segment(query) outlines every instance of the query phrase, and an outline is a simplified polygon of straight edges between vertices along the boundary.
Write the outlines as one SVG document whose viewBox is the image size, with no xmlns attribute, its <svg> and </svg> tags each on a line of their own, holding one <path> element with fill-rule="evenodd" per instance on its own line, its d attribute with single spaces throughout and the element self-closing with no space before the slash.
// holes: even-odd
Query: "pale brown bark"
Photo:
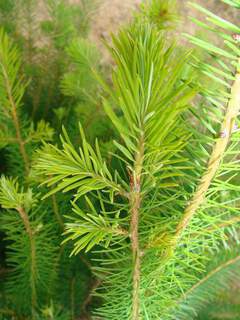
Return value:
<svg viewBox="0 0 240 320">
<path fill-rule="evenodd" d="M 133 281 L 132 304 L 132 320 L 138 320 L 140 315 L 139 290 L 140 292 L 140 273 L 141 263 L 140 258 L 139 235 L 139 220 L 141 201 L 141 179 L 142 169 L 144 154 L 144 138 L 145 137 L 141 136 L 139 142 L 139 150 L 135 157 L 135 163 L 134 170 L 131 183 L 130 204 L 131 208 L 131 218 L 130 227 L 131 243 L 133 259 Z"/>
</svg>

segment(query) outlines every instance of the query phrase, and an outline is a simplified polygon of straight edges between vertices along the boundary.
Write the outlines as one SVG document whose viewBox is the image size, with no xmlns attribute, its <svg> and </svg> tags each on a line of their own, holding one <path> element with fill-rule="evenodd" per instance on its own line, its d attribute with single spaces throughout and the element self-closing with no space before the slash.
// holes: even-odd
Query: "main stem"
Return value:
<svg viewBox="0 0 240 320">
<path fill-rule="evenodd" d="M 131 215 L 130 229 L 131 239 L 131 243 L 133 259 L 133 281 L 132 304 L 132 320 L 138 320 L 140 313 L 139 299 L 140 281 L 140 264 L 141 266 L 140 257 L 139 236 L 138 232 L 139 226 L 139 217 L 141 202 L 141 179 L 142 169 L 144 154 L 144 136 L 142 135 L 139 140 L 139 145 L 138 152 L 135 157 L 135 162 L 133 174 L 131 182 L 131 193 L 130 197 Z"/>
<path fill-rule="evenodd" d="M 17 209 L 22 219 L 27 233 L 29 238 L 30 243 L 31 259 L 31 266 L 30 279 L 31 293 L 32 311 L 32 315 L 34 319 L 35 317 L 35 311 L 37 299 L 36 289 L 34 275 L 35 275 L 36 267 L 36 251 L 35 240 L 33 232 L 30 223 L 28 215 L 24 209 L 24 208 L 21 207 Z"/>
<path fill-rule="evenodd" d="M 231 137 L 233 130 L 235 122 L 237 116 L 240 111 L 240 70 L 238 70 L 236 74 L 235 80 L 232 87 L 231 93 L 231 97 L 229 101 L 224 119 L 221 128 L 221 134 L 216 143 L 211 154 L 206 171 L 199 183 L 195 193 L 192 199 L 189 204 L 186 208 L 182 219 L 179 223 L 177 227 L 176 234 L 176 240 L 180 238 L 183 232 L 186 228 L 194 215 L 203 202 L 206 194 L 214 178 L 219 167 L 224 154 Z M 240 58 L 239 61 L 240 64 Z"/>
</svg>

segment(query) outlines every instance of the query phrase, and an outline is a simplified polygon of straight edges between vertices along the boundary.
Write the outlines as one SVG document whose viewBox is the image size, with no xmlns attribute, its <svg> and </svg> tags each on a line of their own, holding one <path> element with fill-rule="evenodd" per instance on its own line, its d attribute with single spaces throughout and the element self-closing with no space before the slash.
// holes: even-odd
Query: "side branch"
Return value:
<svg viewBox="0 0 240 320">
<path fill-rule="evenodd" d="M 186 208 L 182 219 L 177 227 L 176 234 L 176 240 L 181 236 L 183 232 L 187 227 L 193 216 L 204 201 L 206 193 L 209 188 L 216 173 L 219 167 L 224 154 L 230 139 L 234 126 L 236 118 L 240 110 L 240 73 L 238 69 L 235 80 L 233 84 L 231 92 L 231 98 L 229 101 L 224 119 L 221 128 L 221 136 L 217 140 L 210 157 L 207 169 L 205 173 L 201 179 L 199 184 L 193 197 L 189 204 Z"/>
</svg>

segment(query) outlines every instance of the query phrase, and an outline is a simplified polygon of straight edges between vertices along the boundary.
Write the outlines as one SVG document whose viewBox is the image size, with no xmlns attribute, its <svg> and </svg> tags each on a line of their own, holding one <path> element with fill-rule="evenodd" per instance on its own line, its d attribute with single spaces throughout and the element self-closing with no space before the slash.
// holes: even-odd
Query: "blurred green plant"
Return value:
<svg viewBox="0 0 240 320">
<path fill-rule="evenodd" d="M 0 126 L 1 172 L 6 173 L 0 180 L 1 225 L 0 230 L 1 243 L 0 254 L 0 315 L 5 319 L 74 319 L 80 316 L 88 316 L 89 293 L 92 276 L 91 267 L 87 258 L 82 255 L 69 259 L 70 251 L 67 245 L 61 245 L 64 220 L 62 213 L 68 210 L 68 204 L 69 198 L 64 196 L 60 197 L 53 195 L 50 200 L 38 201 L 41 190 L 37 190 L 38 181 L 32 170 L 32 159 L 35 149 L 44 141 L 52 141 L 56 138 L 55 131 L 59 129 L 58 120 L 52 119 L 52 114 L 60 115 L 61 108 L 65 110 L 72 101 L 66 101 L 63 95 L 59 94 L 62 77 L 67 70 L 69 56 L 64 49 L 79 35 L 86 37 L 89 20 L 88 3 L 82 2 L 82 7 L 70 5 L 67 1 L 47 1 L 43 3 L 51 14 L 48 19 L 48 26 L 53 25 L 52 29 L 47 32 L 39 23 L 36 11 L 39 4 L 35 1 L 1 2 L 0 14 L 2 18 L 1 24 L 15 41 L 13 42 L 4 30 L 0 30 Z M 65 37 L 60 33 L 66 29 L 69 24 L 69 29 Z M 45 107 L 50 108 L 58 107 L 46 113 Z M 19 184 L 15 178 L 7 178 L 6 175 L 18 177 Z M 75 125 L 76 117 L 72 116 L 70 120 Z M 66 11 L 69 12 L 64 23 L 63 18 Z M 86 46 L 92 47 L 83 37 Z M 50 121 L 43 120 L 41 115 Z M 88 104 L 86 96 L 84 102 Z M 51 105 L 51 99 L 55 104 Z M 72 124 L 68 122 L 69 128 Z M 86 69 L 82 64 L 81 68 Z"/>
</svg>

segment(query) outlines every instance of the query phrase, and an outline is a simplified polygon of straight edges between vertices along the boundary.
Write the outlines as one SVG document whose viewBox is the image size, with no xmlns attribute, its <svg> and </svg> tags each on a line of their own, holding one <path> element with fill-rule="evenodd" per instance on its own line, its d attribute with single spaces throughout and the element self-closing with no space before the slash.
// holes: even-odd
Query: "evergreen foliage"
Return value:
<svg viewBox="0 0 240 320">
<path fill-rule="evenodd" d="M 194 3 L 193 7 L 203 13 L 207 22 L 193 19 L 196 24 L 223 41 L 223 47 L 198 36 L 187 35 L 195 50 L 187 50 L 177 44 L 168 33 L 178 19 L 174 1 L 146 1 L 129 26 L 124 27 L 108 46 L 114 62 L 111 83 L 106 73 L 110 70 L 100 63 L 100 55 L 96 47 L 87 40 L 89 1 L 81 1 L 81 6 L 70 5 L 67 1 L 43 1 L 49 15 L 39 26 L 35 24 L 36 1 L 22 1 L 21 11 L 14 2 L 8 1 L 0 8 L 4 26 L 21 48 L 24 57 L 2 28 L 0 34 L 0 145 L 8 161 L 6 173 L 0 179 L 0 201 L 1 209 L 0 226 L 3 255 L 0 260 L 0 316 L 4 319 L 59 319 L 63 320 L 88 318 L 109 320 L 129 319 L 133 320 L 204 319 L 239 319 L 239 306 L 230 294 L 239 290 L 233 286 L 239 278 L 239 140 L 240 136 L 238 115 L 240 110 L 239 37 L 240 28 Z M 17 36 L 15 26 L 6 19 L 8 12 L 12 16 L 18 13 L 23 21 L 27 21 L 27 31 Z M 46 45 L 38 46 L 34 35 L 36 31 L 45 36 Z M 239 8 L 239 0 L 222 0 L 228 5 Z M 222 313 L 215 309 L 220 303 Z M 58 140 L 57 135 L 62 126 L 62 132 Z"/>
<path fill-rule="evenodd" d="M 227 237 L 236 241 L 232 234 L 237 234 L 238 190 L 238 150 L 239 132 L 234 130 L 239 110 L 239 99 L 238 50 L 231 35 L 219 33 L 225 40 L 228 50 L 219 48 L 198 38 L 189 36 L 190 40 L 214 54 L 212 65 L 194 59 L 192 55 L 164 40 L 164 33 L 156 23 L 140 23 L 136 22 L 113 39 L 112 55 L 116 65 L 113 71 L 113 88 L 101 83 L 108 97 L 104 99 L 104 109 L 114 125 L 119 137 L 114 143 L 117 151 L 112 155 L 118 159 L 118 170 L 106 166 L 97 143 L 95 149 L 90 146 L 81 132 L 82 144 L 79 148 L 74 148 L 66 134 L 61 139 L 62 149 L 48 144 L 38 153 L 37 170 L 46 177 L 44 183 L 55 187 L 51 192 L 74 190 L 72 206 L 74 214 L 67 224 L 66 238 L 74 244 L 73 254 L 83 250 L 88 251 L 95 245 L 95 272 L 101 280 L 101 285 L 95 294 L 104 299 L 103 305 L 93 313 L 103 319 L 175 319 L 179 311 L 184 320 L 188 313 L 187 301 L 182 305 L 179 301 L 204 275 L 211 256 L 221 247 Z M 210 16 L 209 21 L 231 32 L 237 32 L 239 28 L 201 9 Z M 206 86 L 206 76 L 217 82 L 212 87 Z M 197 313 L 199 309 L 192 302 L 191 309 Z M 95 205 L 96 201 L 101 208 L 97 211 Z M 81 209 L 83 200 L 86 210 Z M 238 276 L 230 272 L 231 278 Z M 216 67 L 214 61 L 221 67 Z M 203 295 L 199 292 L 201 301 Z M 221 57 L 227 58 L 222 62 Z M 197 95 L 198 99 L 192 100 Z"/>
</svg>

